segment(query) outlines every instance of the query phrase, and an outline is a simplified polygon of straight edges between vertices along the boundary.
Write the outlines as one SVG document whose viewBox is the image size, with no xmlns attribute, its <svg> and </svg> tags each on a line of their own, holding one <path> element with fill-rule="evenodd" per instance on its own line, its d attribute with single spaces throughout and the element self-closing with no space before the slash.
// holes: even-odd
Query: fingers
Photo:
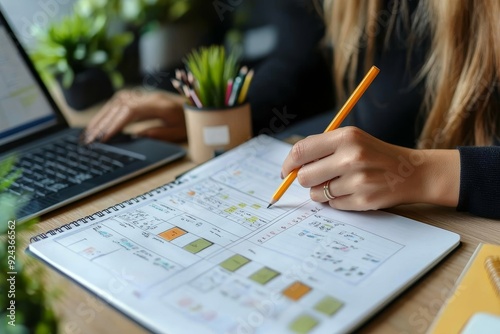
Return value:
<svg viewBox="0 0 500 334">
<path fill-rule="evenodd" d="M 127 124 L 132 121 L 131 107 L 135 106 L 139 96 L 132 91 L 124 90 L 119 92 L 118 92 L 107 102 L 99 112 L 89 123 L 85 131 L 85 141 L 87 144 L 96 140 L 105 141 L 118 132 Z"/>
<path fill-rule="evenodd" d="M 344 178 L 340 177 L 333 178 L 335 179 L 328 180 L 318 185 L 311 187 L 310 192 L 310 196 L 313 201 L 318 202 L 325 202 L 330 201 L 326 193 L 328 191 L 329 196 L 336 198 L 352 194 L 352 188 L 348 185 L 349 181 Z M 325 186 L 328 183 L 328 188 L 326 191 Z"/>
<path fill-rule="evenodd" d="M 291 171 L 304 165 L 330 155 L 334 154 L 337 149 L 345 140 L 346 134 L 353 132 L 352 127 L 344 127 L 346 128 L 341 128 L 322 134 L 310 136 L 296 143 L 293 147 L 283 163 L 282 170 L 283 175 L 287 175 Z"/>
<path fill-rule="evenodd" d="M 85 138 L 86 144 L 96 140 L 106 141 L 119 132 L 126 126 L 132 122 L 147 119 L 160 119 L 170 127 L 184 127 L 184 121 L 182 113 L 182 106 L 176 101 L 161 93 L 149 93 L 137 91 L 121 91 L 114 96 L 91 121 L 86 129 Z"/>
<path fill-rule="evenodd" d="M 282 168 L 282 175 L 288 175 L 293 170 L 302 166 L 303 165 L 326 156 L 333 153 L 332 149 L 326 142 L 324 133 L 320 135 L 316 135 L 310 136 L 296 143 L 292 148 L 290 152 L 285 159 Z"/>
<path fill-rule="evenodd" d="M 301 167 L 300 168 L 297 175 L 297 179 L 300 185 L 307 188 L 322 184 L 325 182 L 341 175 L 344 173 L 344 169 L 340 161 L 331 155 L 307 164 Z"/>
<path fill-rule="evenodd" d="M 107 117 L 103 118 L 103 119 L 97 126 L 95 130 L 100 134 L 98 140 L 104 142 L 108 140 L 123 129 L 124 127 L 132 121 L 134 116 L 131 112 L 131 109 L 127 106 L 114 106 L 108 113 Z"/>
</svg>

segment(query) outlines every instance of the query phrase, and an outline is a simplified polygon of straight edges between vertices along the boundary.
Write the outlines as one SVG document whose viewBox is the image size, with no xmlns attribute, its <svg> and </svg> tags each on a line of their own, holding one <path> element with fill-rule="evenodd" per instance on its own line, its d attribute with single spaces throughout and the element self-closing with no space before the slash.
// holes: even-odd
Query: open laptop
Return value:
<svg viewBox="0 0 500 334">
<path fill-rule="evenodd" d="M 18 41 L 0 9 L 0 162 L 13 154 L 16 158 L 16 166 L 24 171 L 8 191 L 19 197 L 18 220 L 25 220 L 42 214 L 164 164 L 183 157 L 186 153 L 181 147 L 171 144 L 142 138 L 117 141 L 111 144 L 98 143 L 86 146 L 79 143 L 79 138 L 82 130 L 70 127 L 45 87 L 29 58 Z"/>
</svg>

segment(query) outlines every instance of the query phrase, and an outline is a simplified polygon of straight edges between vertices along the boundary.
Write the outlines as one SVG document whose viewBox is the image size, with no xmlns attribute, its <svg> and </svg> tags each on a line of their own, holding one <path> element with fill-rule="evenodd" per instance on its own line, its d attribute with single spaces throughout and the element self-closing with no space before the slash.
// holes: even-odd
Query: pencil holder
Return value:
<svg viewBox="0 0 500 334">
<path fill-rule="evenodd" d="M 199 108 L 186 104 L 184 105 L 184 109 L 187 131 L 189 151 L 189 155 L 193 162 L 200 163 L 204 162 L 214 157 L 216 153 L 226 151 L 246 141 L 252 137 L 251 118 L 251 111 L 249 102 L 235 107 L 215 108 Z"/>
</svg>

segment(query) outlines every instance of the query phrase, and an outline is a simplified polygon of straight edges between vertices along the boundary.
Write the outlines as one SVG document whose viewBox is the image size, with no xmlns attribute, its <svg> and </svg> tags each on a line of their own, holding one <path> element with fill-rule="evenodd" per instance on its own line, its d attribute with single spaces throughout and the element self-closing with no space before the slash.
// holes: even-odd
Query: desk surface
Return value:
<svg viewBox="0 0 500 334">
<path fill-rule="evenodd" d="M 360 328 L 361 333 L 424 333 L 430 325 L 452 289 L 456 280 L 479 243 L 498 243 L 500 234 L 500 221 L 475 217 L 465 213 L 460 213 L 451 208 L 446 208 L 424 205 L 409 205 L 393 208 L 388 211 L 458 233 L 461 237 L 461 245 L 421 279 Z M 64 277 L 50 270 L 46 278 L 49 286 L 55 287 L 62 292 L 62 296 L 56 303 L 55 308 L 63 319 L 61 333 L 144 333 L 144 330 L 126 317 Z M 37 225 L 37 232 L 43 232 L 85 216 L 146 192 L 155 187 L 173 180 L 175 176 L 195 166 L 187 158 L 138 177 L 45 215 Z M 71 110 L 66 115 L 77 120 L 69 123 L 82 126 L 96 110 L 77 114 Z"/>
</svg>

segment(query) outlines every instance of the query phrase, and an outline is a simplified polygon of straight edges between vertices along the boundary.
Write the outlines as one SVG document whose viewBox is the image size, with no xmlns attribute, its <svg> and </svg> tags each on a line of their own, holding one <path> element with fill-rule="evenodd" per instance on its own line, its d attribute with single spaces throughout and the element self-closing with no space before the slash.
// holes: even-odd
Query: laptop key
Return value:
<svg viewBox="0 0 500 334">
<path fill-rule="evenodd" d="M 34 188 L 24 184 L 21 184 L 20 188 L 23 189 L 23 190 L 31 193 L 35 191 L 35 189 Z"/>
<path fill-rule="evenodd" d="M 45 188 L 51 190 L 55 192 L 60 191 L 60 190 L 65 188 L 69 186 L 69 184 L 65 183 L 55 183 L 49 187 Z"/>
</svg>

